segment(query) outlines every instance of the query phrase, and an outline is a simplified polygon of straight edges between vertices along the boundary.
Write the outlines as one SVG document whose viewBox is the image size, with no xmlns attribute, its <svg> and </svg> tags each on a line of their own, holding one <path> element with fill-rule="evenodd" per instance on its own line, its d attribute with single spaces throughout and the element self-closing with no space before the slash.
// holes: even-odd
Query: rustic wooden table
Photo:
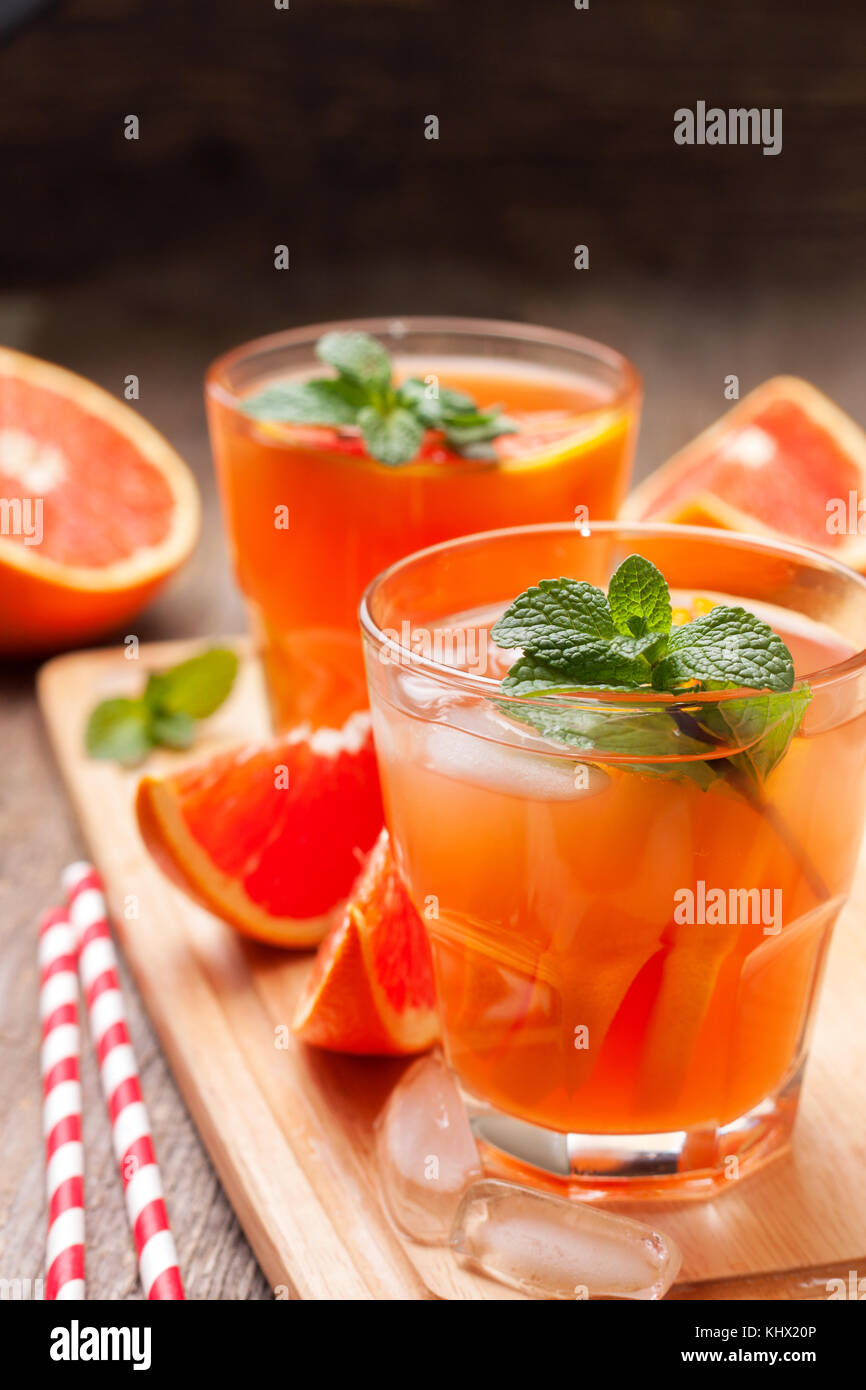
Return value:
<svg viewBox="0 0 866 1390">
<path fill-rule="evenodd" d="M 133 625 L 142 640 L 240 630 L 244 617 L 228 571 L 211 473 L 200 392 L 201 373 L 214 353 L 244 338 L 292 324 L 401 306 L 422 311 L 477 313 L 561 325 L 607 341 L 628 353 L 644 374 L 646 399 L 637 471 L 644 474 L 722 411 L 724 377 L 736 372 L 743 392 L 778 371 L 806 375 L 863 421 L 861 382 L 862 287 L 840 284 L 785 293 L 742 282 L 734 290 L 653 282 L 628 284 L 564 270 L 561 289 L 527 296 L 520 276 L 473 265 L 427 266 L 421 300 L 410 273 L 371 264 L 348 299 L 321 266 L 269 297 L 248 293 L 240 275 L 229 304 L 223 299 L 224 272 L 197 248 L 183 255 L 51 292 L 0 297 L 0 342 L 67 364 L 118 393 L 128 371 L 141 377 L 141 409 L 187 457 L 199 477 L 204 499 L 204 530 L 198 553 L 173 588 Z M 33 696 L 34 663 L 6 664 L 0 675 L 0 1146 L 0 1279 L 37 1278 L 42 1272 L 45 1220 L 40 1129 L 35 925 L 41 911 L 56 899 L 59 870 L 84 848 L 59 786 Z M 175 1086 L 129 977 L 125 977 L 130 1023 L 189 1297 L 260 1300 L 271 1296 Z M 95 1071 L 84 1054 L 89 1296 L 118 1299 L 141 1297 Z"/>
</svg>

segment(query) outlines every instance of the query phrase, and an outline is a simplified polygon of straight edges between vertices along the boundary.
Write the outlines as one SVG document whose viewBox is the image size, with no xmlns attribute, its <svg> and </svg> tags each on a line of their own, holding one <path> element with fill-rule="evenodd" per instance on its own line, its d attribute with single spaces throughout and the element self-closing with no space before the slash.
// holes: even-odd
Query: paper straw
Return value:
<svg viewBox="0 0 866 1390">
<path fill-rule="evenodd" d="M 49 1207 L 46 1248 L 44 1298 L 48 1300 L 79 1300 L 85 1298 L 83 1152 L 81 1128 L 82 1098 L 80 1075 L 80 1034 L 78 1012 L 78 976 L 74 932 L 65 907 L 46 912 L 39 926 L 38 957 L 40 969 L 39 1009 L 42 1028 L 41 1061 L 43 1130 L 45 1146 L 46 1188 Z"/>
<path fill-rule="evenodd" d="M 68 866 L 61 877 L 78 948 L 80 977 L 112 1131 L 113 1146 L 122 1181 L 128 1218 L 135 1241 L 142 1285 L 147 1299 L 178 1300 L 185 1297 L 164 1199 L 148 1116 L 141 1094 L 138 1071 L 129 1035 L 102 882 L 92 865 L 82 861 Z"/>
</svg>

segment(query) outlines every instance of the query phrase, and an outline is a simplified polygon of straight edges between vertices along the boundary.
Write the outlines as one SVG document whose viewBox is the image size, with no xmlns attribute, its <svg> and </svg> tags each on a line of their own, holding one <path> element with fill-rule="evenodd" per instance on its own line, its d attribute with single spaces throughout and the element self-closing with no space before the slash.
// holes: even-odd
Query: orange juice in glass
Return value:
<svg viewBox="0 0 866 1390">
<path fill-rule="evenodd" d="M 639 381 L 631 365 L 616 352 L 571 334 L 516 324 L 457 319 L 412 318 L 318 325 L 259 340 L 221 357 L 207 373 L 206 394 L 211 439 L 235 568 L 264 663 L 274 723 L 284 729 L 300 721 L 336 725 L 367 702 L 356 616 L 361 594 L 374 575 L 406 553 L 481 528 L 614 516 L 627 486 L 640 405 Z M 412 460 L 393 467 L 372 457 L 357 426 L 326 427 L 290 419 L 259 419 L 247 414 L 248 403 L 276 384 L 304 382 L 327 374 L 314 352 L 325 333 L 368 333 L 384 346 L 392 360 L 395 385 L 414 377 L 432 394 L 441 388 L 466 393 L 482 409 L 498 404 L 511 426 L 480 458 L 458 453 L 438 429 L 427 429 Z"/>
<path fill-rule="evenodd" d="M 587 1189 L 704 1196 L 720 1187 L 734 1157 L 740 1174 L 783 1147 L 793 1125 L 825 952 L 852 879 L 861 839 L 866 785 L 866 580 L 816 552 L 698 528 L 602 523 L 583 528 L 537 527 L 470 537 L 404 559 L 376 580 L 365 595 L 362 618 L 372 711 L 389 825 L 401 869 L 427 923 L 433 950 L 446 1056 L 470 1103 L 476 1133 L 502 1161 Z M 620 561 L 633 552 L 653 562 L 669 581 L 675 610 L 740 605 L 770 624 L 793 656 L 799 724 L 791 738 L 780 707 L 753 690 L 688 694 L 596 690 L 554 697 L 504 701 L 500 681 L 515 657 L 490 639 L 491 626 L 513 599 L 542 578 L 565 575 L 603 587 Z"/>
</svg>

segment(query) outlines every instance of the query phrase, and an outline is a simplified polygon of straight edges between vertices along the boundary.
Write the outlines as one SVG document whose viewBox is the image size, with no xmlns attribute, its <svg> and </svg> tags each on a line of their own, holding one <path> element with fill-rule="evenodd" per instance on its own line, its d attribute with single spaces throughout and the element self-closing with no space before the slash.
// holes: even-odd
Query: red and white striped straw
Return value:
<svg viewBox="0 0 866 1390">
<path fill-rule="evenodd" d="M 102 881 L 92 865 L 82 861 L 68 866 L 61 878 L 77 943 L 79 972 L 111 1126 L 115 1156 L 118 1162 L 128 1217 L 136 1245 L 142 1285 L 147 1299 L 178 1300 L 185 1297 L 153 1145 L 149 1120 L 141 1093 L 138 1070 L 129 1036 Z"/>
<path fill-rule="evenodd" d="M 43 1128 L 44 1132 L 47 1196 L 49 1208 L 46 1250 L 44 1296 L 46 1300 L 79 1300 L 84 1298 L 84 1192 L 83 1188 L 82 1095 L 80 1076 L 80 1035 L 78 1011 L 78 973 L 74 931 L 65 907 L 46 912 L 39 926 L 38 957 L 40 969 L 39 1007 L 42 1030 L 41 1060 Z"/>
</svg>

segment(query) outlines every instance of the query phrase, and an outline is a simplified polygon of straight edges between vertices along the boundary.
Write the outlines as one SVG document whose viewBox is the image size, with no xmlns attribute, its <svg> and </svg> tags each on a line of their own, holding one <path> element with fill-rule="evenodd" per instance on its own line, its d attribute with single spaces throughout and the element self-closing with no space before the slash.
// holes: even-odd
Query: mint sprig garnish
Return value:
<svg viewBox="0 0 866 1390">
<path fill-rule="evenodd" d="M 245 413 L 260 420 L 338 428 L 355 427 L 360 431 L 369 456 L 391 467 L 409 463 L 417 456 L 427 430 L 440 431 L 449 450 L 464 457 L 483 460 L 497 458 L 491 442 L 499 436 L 516 432 L 517 426 L 493 406 L 481 411 L 468 394 L 414 377 L 395 385 L 391 359 L 385 347 L 374 337 L 360 332 L 329 332 L 316 344 L 316 355 L 336 372 L 335 377 L 273 383 L 241 403 Z"/>
<path fill-rule="evenodd" d="M 631 555 L 613 573 L 608 592 L 574 579 L 544 580 L 519 595 L 493 627 L 490 635 L 501 648 L 521 648 L 521 654 L 502 682 L 503 693 L 518 698 L 500 702 L 501 710 L 546 737 L 586 752 L 616 757 L 618 766 L 650 775 L 687 778 L 706 788 L 720 775 L 743 789 L 743 781 L 760 786 L 783 757 L 801 721 L 811 695 L 806 685 L 796 687 L 792 653 L 770 626 L 745 608 L 717 605 L 705 615 L 674 628 L 668 585 L 659 570 L 642 556 Z M 683 698 L 654 711 L 642 705 L 599 708 L 597 703 L 575 699 L 559 704 L 521 704 L 521 699 L 589 694 L 594 690 L 672 693 Z M 688 700 L 694 693 L 734 688 L 753 689 L 761 694 L 716 703 Z"/>
<path fill-rule="evenodd" d="M 230 693 L 239 665 L 235 653 L 227 649 L 213 648 L 162 672 L 150 674 L 141 697 L 108 699 L 97 705 L 90 714 L 85 734 L 85 748 L 91 757 L 131 764 L 138 762 L 155 746 L 182 749 L 192 746 L 197 721 L 212 715 Z"/>
<path fill-rule="evenodd" d="M 569 579 L 543 580 L 516 599 L 492 630 L 493 640 L 503 648 L 520 647 L 524 651 L 503 682 L 503 689 L 516 695 L 563 693 L 583 684 L 610 689 L 629 689 L 639 684 L 647 665 L 639 652 L 629 645 L 636 639 L 622 637 L 615 629 L 608 600 L 602 591 L 586 583 Z"/>
</svg>

